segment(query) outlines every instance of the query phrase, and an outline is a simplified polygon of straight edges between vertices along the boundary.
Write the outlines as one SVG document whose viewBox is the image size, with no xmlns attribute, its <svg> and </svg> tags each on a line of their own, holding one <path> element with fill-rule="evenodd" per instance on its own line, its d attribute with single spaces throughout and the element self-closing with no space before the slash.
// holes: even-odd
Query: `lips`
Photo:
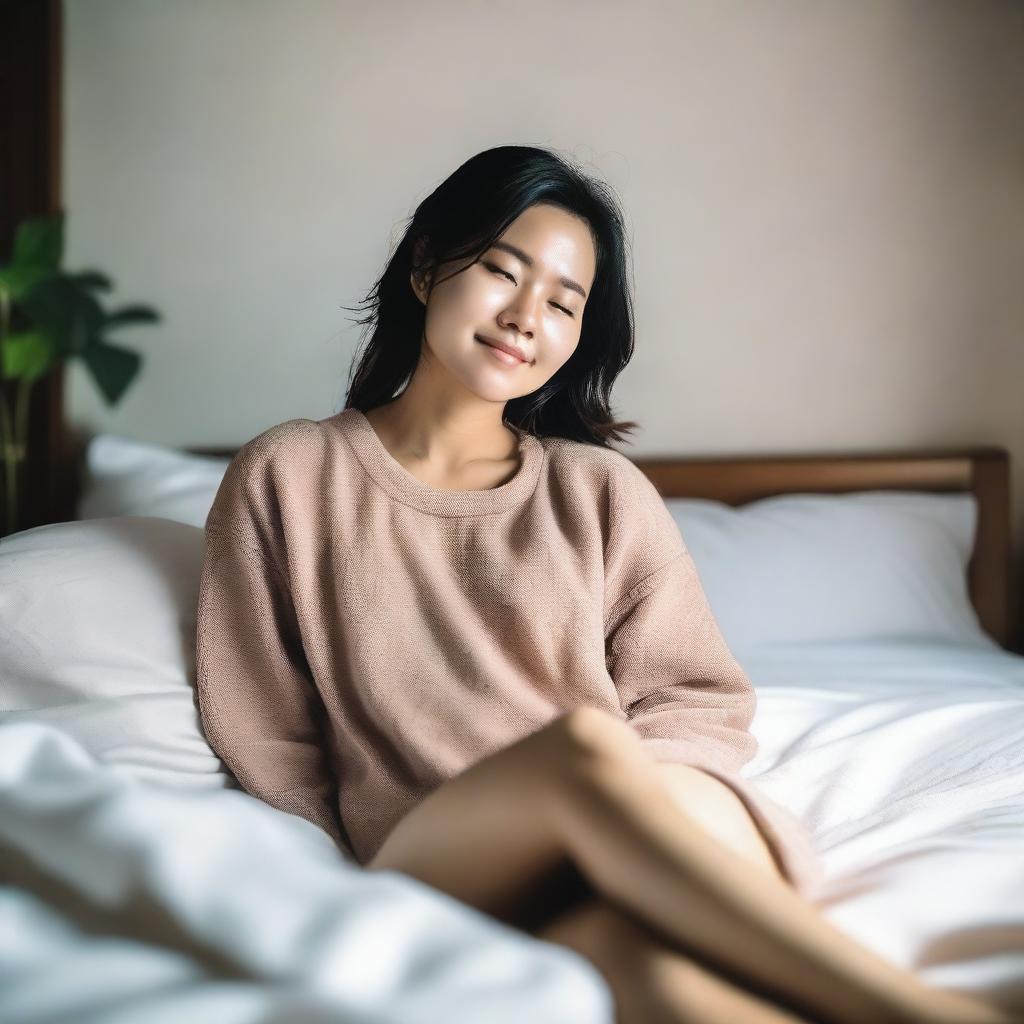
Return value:
<svg viewBox="0 0 1024 1024">
<path fill-rule="evenodd" d="M 477 334 L 476 339 L 485 344 L 503 351 L 525 363 L 530 361 L 519 349 L 512 345 L 498 340 L 483 336 Z"/>
</svg>

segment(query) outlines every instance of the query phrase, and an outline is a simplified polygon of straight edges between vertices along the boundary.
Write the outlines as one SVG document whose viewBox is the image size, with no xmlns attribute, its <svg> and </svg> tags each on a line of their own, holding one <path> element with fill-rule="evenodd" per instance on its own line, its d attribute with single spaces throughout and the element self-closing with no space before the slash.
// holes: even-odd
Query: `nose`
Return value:
<svg viewBox="0 0 1024 1024">
<path fill-rule="evenodd" d="M 516 294 L 514 298 L 502 315 L 503 326 L 507 328 L 515 327 L 517 331 L 525 337 L 532 338 L 538 317 L 537 308 L 538 296 L 531 297 L 527 289 L 521 289 Z"/>
</svg>

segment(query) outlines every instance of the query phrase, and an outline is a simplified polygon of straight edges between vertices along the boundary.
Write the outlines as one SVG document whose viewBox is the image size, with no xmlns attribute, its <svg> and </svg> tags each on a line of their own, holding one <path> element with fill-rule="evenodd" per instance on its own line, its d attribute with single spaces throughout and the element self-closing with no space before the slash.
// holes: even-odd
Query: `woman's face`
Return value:
<svg viewBox="0 0 1024 1024">
<path fill-rule="evenodd" d="M 553 205 L 540 204 L 530 207 L 509 225 L 496 244 L 472 264 L 469 260 L 440 264 L 434 278 L 438 282 L 428 297 L 426 287 L 412 274 L 413 290 L 426 305 L 424 357 L 433 357 L 468 390 L 486 400 L 503 402 L 536 391 L 570 358 L 580 339 L 584 307 L 591 290 L 596 269 L 596 256 L 590 230 L 586 222 Z M 506 343 L 522 353 L 526 361 L 504 362 L 480 337 Z"/>
</svg>

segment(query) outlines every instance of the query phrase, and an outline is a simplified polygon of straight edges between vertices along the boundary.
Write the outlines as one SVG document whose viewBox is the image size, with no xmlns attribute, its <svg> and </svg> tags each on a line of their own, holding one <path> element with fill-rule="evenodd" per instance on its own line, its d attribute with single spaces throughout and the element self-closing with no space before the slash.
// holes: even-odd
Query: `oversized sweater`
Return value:
<svg viewBox="0 0 1024 1024">
<path fill-rule="evenodd" d="M 365 865 L 404 814 L 441 783 L 578 706 L 600 708 L 632 726 L 655 761 L 694 765 L 727 784 L 745 804 L 789 880 L 804 893 L 820 878 L 820 864 L 801 822 L 738 774 L 758 749 L 749 728 L 755 708 L 755 690 L 720 633 L 681 533 L 657 490 L 639 468 L 617 451 L 560 438 L 540 438 L 518 428 L 520 467 L 506 483 L 487 490 L 449 491 L 426 486 L 391 455 L 362 411 L 350 408 L 322 420 L 294 419 L 272 427 L 245 444 L 232 459 L 208 515 L 197 613 L 197 699 L 206 738 L 244 790 L 273 806 L 314 822 Z"/>
</svg>

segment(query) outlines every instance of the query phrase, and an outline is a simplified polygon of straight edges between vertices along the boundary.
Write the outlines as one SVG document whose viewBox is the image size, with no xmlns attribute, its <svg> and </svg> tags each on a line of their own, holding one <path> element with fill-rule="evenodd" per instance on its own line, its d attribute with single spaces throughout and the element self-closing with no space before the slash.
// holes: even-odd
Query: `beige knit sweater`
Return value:
<svg viewBox="0 0 1024 1024">
<path fill-rule="evenodd" d="M 442 491 L 423 484 L 391 456 L 362 412 L 351 408 L 322 420 L 294 419 L 272 427 L 247 443 L 231 461 L 207 519 L 198 607 L 197 696 L 206 738 L 245 790 L 276 808 L 309 819 L 365 864 L 401 817 L 440 783 L 579 705 L 601 708 L 631 723 L 655 759 L 697 766 L 731 786 L 747 806 L 790 880 L 804 893 L 820 879 L 820 864 L 802 824 L 737 774 L 757 750 L 749 728 L 756 703 L 751 683 L 722 638 L 679 530 L 656 488 L 626 456 L 605 448 L 519 432 L 521 464 L 515 475 L 500 487 L 479 491 Z"/>
</svg>

